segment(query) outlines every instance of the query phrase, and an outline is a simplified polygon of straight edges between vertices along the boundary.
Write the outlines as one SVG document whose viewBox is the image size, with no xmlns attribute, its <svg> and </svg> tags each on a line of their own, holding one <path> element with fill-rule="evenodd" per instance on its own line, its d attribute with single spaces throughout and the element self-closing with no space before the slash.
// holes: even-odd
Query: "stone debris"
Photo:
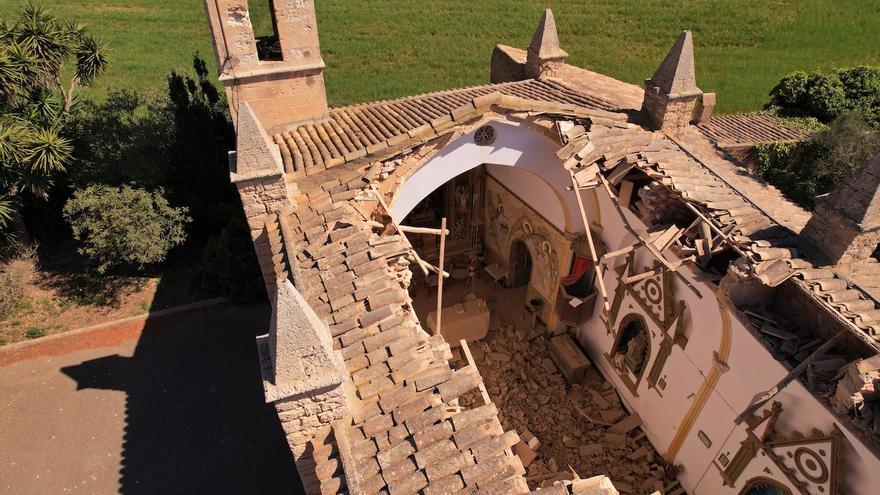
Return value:
<svg viewBox="0 0 880 495">
<path fill-rule="evenodd" d="M 880 355 L 855 361 L 843 367 L 837 375 L 842 377 L 837 383 L 835 393 L 829 399 L 836 413 L 853 416 L 855 425 L 876 438 L 880 437 Z"/>
<path fill-rule="evenodd" d="M 524 323 L 493 328 L 484 340 L 470 344 L 470 348 L 489 394 L 498 410 L 498 417 L 504 430 L 519 432 L 520 441 L 512 446 L 526 470 L 526 478 L 531 489 L 557 487 L 556 483 L 574 479 L 571 469 L 581 477 L 606 474 L 622 494 L 649 494 L 664 487 L 665 467 L 658 462 L 660 457 L 639 429 L 640 417 L 627 413 L 612 385 L 606 381 L 590 365 L 572 385 L 567 385 L 558 361 L 552 358 L 553 348 L 551 342 L 567 341 L 577 350 L 576 344 L 567 334 L 547 339 L 541 332 L 525 331 Z M 480 395 L 472 392 L 459 398 L 463 406 L 480 404 Z M 464 360 L 452 364 L 464 366 Z M 587 490 L 573 493 L 595 493 Z"/>
</svg>

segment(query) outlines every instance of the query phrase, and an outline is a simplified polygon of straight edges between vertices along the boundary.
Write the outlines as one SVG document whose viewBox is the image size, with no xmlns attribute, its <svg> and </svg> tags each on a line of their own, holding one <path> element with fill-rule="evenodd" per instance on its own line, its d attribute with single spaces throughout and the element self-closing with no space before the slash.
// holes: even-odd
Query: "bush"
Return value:
<svg viewBox="0 0 880 495">
<path fill-rule="evenodd" d="M 246 303 L 264 300 L 266 296 L 265 287 L 251 239 L 249 229 L 241 212 L 233 217 L 220 233 L 211 238 L 204 249 L 196 271 L 196 284 L 202 290 L 213 295 L 225 295 L 235 302 Z"/>
<path fill-rule="evenodd" d="M 773 110 L 781 116 L 792 117 L 813 117 L 824 123 L 828 123 L 849 112 L 860 112 L 871 126 L 880 129 L 880 67 L 861 66 L 847 69 L 837 69 L 827 74 L 817 71 L 808 74 L 802 71 L 793 72 L 785 76 L 770 92 L 771 99 L 766 108 Z"/>
<path fill-rule="evenodd" d="M 757 146 L 758 174 L 775 186 L 788 198 L 805 208 L 812 209 L 815 204 L 815 197 L 829 192 L 867 162 L 871 157 L 880 152 L 880 133 L 869 126 L 861 114 L 856 112 L 845 114 L 832 122 L 827 128 L 817 133 L 809 140 L 799 143 L 766 143 Z"/>
<path fill-rule="evenodd" d="M 100 274 L 111 268 L 128 265 L 141 269 L 145 266 L 163 261 L 171 248 L 185 241 L 185 226 L 190 220 L 186 208 L 174 208 L 170 206 L 161 191 L 151 192 L 126 186 L 120 188 L 101 185 L 95 185 L 76 192 L 64 207 L 64 215 L 71 227 L 75 238 L 81 243 L 80 253 L 91 259 Z"/>
<path fill-rule="evenodd" d="M 28 249 L 16 253 L 0 265 L 0 320 L 8 318 L 21 308 L 26 299 L 25 288 L 32 279 L 36 270 L 36 249 Z"/>
</svg>

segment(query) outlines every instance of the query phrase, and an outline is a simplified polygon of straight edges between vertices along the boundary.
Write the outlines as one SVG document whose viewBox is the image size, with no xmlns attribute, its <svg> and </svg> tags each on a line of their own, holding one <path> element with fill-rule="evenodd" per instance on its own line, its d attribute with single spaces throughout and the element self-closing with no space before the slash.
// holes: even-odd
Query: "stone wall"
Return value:
<svg viewBox="0 0 880 495">
<path fill-rule="evenodd" d="M 803 230 L 801 235 L 826 255 L 832 263 L 846 264 L 869 258 L 880 243 L 880 230 L 868 231 L 863 231 L 850 220 L 846 218 L 833 208 L 820 201 L 814 213 Z"/>
<path fill-rule="evenodd" d="M 307 443 L 313 439 L 322 428 L 343 417 L 346 411 L 346 399 L 342 384 L 317 390 L 304 394 L 290 397 L 277 401 L 274 405 L 291 450 L 298 462 L 307 448 Z"/>
<path fill-rule="evenodd" d="M 646 86 L 642 108 L 648 120 L 649 126 L 655 129 L 669 132 L 673 132 L 688 126 L 692 119 L 698 95 L 686 96 L 671 98 L 660 91 L 658 87 Z M 646 85 L 651 84 L 646 81 Z"/>
</svg>

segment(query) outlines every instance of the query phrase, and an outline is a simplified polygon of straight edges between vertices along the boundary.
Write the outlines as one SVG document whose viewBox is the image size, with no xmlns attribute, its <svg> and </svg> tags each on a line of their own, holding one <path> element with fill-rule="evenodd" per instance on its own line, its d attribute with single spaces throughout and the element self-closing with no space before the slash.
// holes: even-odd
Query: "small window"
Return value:
<svg viewBox="0 0 880 495">
<path fill-rule="evenodd" d="M 474 135 L 474 140 L 477 145 L 482 146 L 488 146 L 495 142 L 496 136 L 496 132 L 495 128 L 490 125 L 484 125 L 477 129 Z"/>
<path fill-rule="evenodd" d="M 712 444 L 712 443 L 711 439 L 707 436 L 705 432 L 699 429 L 698 433 L 698 437 L 702 443 L 703 443 L 706 448 L 711 448 Z"/>
</svg>

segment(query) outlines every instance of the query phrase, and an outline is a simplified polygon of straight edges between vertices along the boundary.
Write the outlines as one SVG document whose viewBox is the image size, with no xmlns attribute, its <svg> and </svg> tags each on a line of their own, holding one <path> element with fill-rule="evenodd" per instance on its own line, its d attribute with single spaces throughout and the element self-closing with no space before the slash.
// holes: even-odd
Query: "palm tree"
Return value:
<svg viewBox="0 0 880 495">
<path fill-rule="evenodd" d="M 29 4 L 12 22 L 0 21 L 0 232 L 13 224 L 21 241 L 29 242 L 19 210 L 21 196 L 25 194 L 46 198 L 54 175 L 65 170 L 72 159 L 73 147 L 66 133 L 69 127 L 69 116 L 77 101 L 78 90 L 89 85 L 107 67 L 106 46 L 88 34 L 83 25 L 57 18 L 40 6 Z"/>
</svg>

